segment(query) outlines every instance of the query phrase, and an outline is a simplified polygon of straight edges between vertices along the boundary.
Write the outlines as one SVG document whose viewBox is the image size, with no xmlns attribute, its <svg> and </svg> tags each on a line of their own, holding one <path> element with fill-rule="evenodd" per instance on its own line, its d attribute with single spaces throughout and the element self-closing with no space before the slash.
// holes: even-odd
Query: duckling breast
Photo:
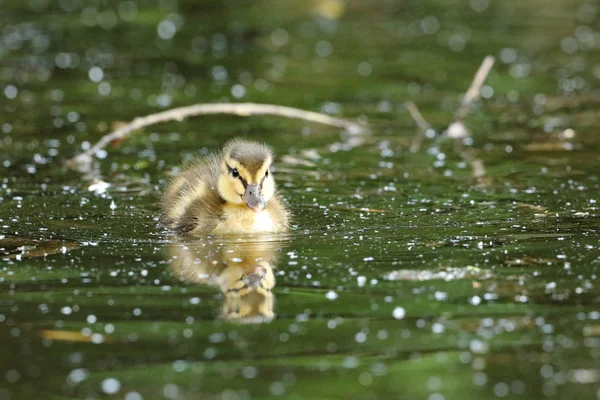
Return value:
<svg viewBox="0 0 600 400">
<path fill-rule="evenodd" d="M 253 211 L 244 205 L 243 206 L 235 205 L 225 205 L 224 210 L 224 219 L 213 231 L 213 233 L 220 234 L 243 233 L 253 233 L 276 232 L 280 230 L 275 222 L 269 208 L 259 212 Z"/>
<path fill-rule="evenodd" d="M 268 210 L 264 210 L 259 212 L 252 212 L 255 214 L 254 219 L 253 228 L 252 226 L 253 231 L 258 232 L 271 232 L 275 230 L 275 225 L 271 214 Z"/>
</svg>

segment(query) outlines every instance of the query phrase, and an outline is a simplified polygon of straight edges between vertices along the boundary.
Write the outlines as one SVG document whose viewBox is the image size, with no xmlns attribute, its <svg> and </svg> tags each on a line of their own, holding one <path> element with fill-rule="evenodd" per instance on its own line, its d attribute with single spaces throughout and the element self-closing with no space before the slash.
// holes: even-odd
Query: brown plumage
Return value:
<svg viewBox="0 0 600 400">
<path fill-rule="evenodd" d="M 234 140 L 227 145 L 225 149 L 228 149 L 230 158 L 239 162 L 251 173 L 256 173 L 262 166 L 265 160 L 272 159 L 273 154 L 270 148 L 263 144 L 250 142 L 245 142 L 241 140 Z"/>
<path fill-rule="evenodd" d="M 288 213 L 276 192 L 274 179 L 270 171 L 273 156 L 270 148 L 264 144 L 238 139 L 234 139 L 227 144 L 220 155 L 213 154 L 200 159 L 174 179 L 163 195 L 161 221 L 163 225 L 180 233 L 239 233 L 286 232 L 288 225 Z"/>
</svg>

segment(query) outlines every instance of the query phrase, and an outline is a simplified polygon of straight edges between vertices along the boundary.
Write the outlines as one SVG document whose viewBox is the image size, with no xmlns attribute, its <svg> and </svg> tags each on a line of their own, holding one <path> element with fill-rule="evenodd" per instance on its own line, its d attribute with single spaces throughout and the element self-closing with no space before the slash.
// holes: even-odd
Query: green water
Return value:
<svg viewBox="0 0 600 400">
<path fill-rule="evenodd" d="M 0 2 L 0 399 L 239 399 L 276 397 L 298 399 L 600 399 L 599 182 L 600 29 L 596 3 L 592 1 L 327 1 L 216 1 L 102 2 L 83 0 Z M 276 179 L 294 217 L 292 234 L 270 242 L 276 255 L 273 320 L 263 324 L 239 324 L 222 317 L 223 298 L 218 288 L 182 279 L 171 250 L 180 242 L 156 226 L 159 194 L 181 163 L 239 136 L 267 141 L 278 153 Z M 94 166 L 110 187 L 104 195 L 88 191 L 90 180 L 63 167 L 63 162 L 111 130 L 111 124 L 179 105 L 222 101 L 271 103 L 318 111 L 369 124 L 370 134 L 349 138 L 334 128 L 275 117 L 210 116 L 153 126 L 112 148 Z M 478 180 L 450 139 L 426 139 L 420 151 L 409 151 L 417 129 L 402 103 L 413 100 L 439 133 L 447 126 L 482 59 L 489 53 L 498 58 L 478 103 L 466 122 L 473 134 L 470 156 L 482 160 L 487 175 Z M 286 154 L 315 164 L 300 166 L 282 162 Z M 186 242 L 192 253 L 207 238 Z"/>
</svg>

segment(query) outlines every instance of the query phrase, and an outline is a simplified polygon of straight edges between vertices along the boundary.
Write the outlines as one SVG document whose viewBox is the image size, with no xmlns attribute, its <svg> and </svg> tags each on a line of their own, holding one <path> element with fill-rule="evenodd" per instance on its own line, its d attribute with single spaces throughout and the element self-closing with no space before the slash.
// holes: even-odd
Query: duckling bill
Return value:
<svg viewBox="0 0 600 400">
<path fill-rule="evenodd" d="M 163 195 L 161 221 L 163 225 L 179 233 L 205 234 L 209 233 L 222 234 L 239 233 L 286 232 L 288 227 L 288 213 L 276 192 L 276 184 L 271 172 L 273 152 L 267 145 L 246 140 L 234 139 L 228 143 L 219 155 L 213 154 L 200 159 L 174 179 Z"/>
</svg>

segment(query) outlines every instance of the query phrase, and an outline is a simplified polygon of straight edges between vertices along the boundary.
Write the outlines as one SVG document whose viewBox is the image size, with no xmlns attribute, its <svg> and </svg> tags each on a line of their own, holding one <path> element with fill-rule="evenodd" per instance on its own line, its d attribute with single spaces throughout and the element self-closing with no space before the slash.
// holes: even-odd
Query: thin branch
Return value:
<svg viewBox="0 0 600 400">
<path fill-rule="evenodd" d="M 323 114 L 278 105 L 247 103 L 217 103 L 215 104 L 200 104 L 172 109 L 158 113 L 136 118 L 131 122 L 102 137 L 94 146 L 84 152 L 77 155 L 66 162 L 67 166 L 81 172 L 87 171 L 91 162 L 91 157 L 114 141 L 127 138 L 132 132 L 154 124 L 175 120 L 181 121 L 192 116 L 218 114 L 231 114 L 240 116 L 271 115 L 314 122 L 345 129 L 351 134 L 359 134 L 365 132 L 366 128 L 355 123 Z"/>
<path fill-rule="evenodd" d="M 484 59 L 481 65 L 475 75 L 470 87 L 465 94 L 462 100 L 461 105 L 455 115 L 455 121 L 463 120 L 469 113 L 473 102 L 479 98 L 481 94 L 481 88 L 495 62 L 495 58 L 489 54 Z"/>
<path fill-rule="evenodd" d="M 419 133 L 413 138 L 410 148 L 411 152 L 415 152 L 419 151 L 422 144 L 426 136 L 426 133 L 431 127 L 430 123 L 425 119 L 414 102 L 410 101 L 404 104 L 410 115 L 416 124 L 419 129 Z"/>
<path fill-rule="evenodd" d="M 478 153 L 471 150 L 467 150 L 464 146 L 461 141 L 456 141 L 455 139 L 454 144 L 455 144 L 454 151 L 467 163 L 471 166 L 472 170 L 472 177 L 480 182 L 486 175 L 486 170 L 484 162 L 482 159 L 476 157 Z"/>
<path fill-rule="evenodd" d="M 470 163 L 472 168 L 472 174 L 473 178 L 479 179 L 485 176 L 486 174 L 485 166 L 484 165 L 483 160 L 482 160 L 478 158 L 474 158 L 476 159 L 472 159 Z"/>
<path fill-rule="evenodd" d="M 455 115 L 454 122 L 450 124 L 443 134 L 438 137 L 434 145 L 439 146 L 439 142 L 444 136 L 453 139 L 454 146 L 454 150 L 460 157 L 471 165 L 473 177 L 480 180 L 487 174 L 483 160 L 476 158 L 471 154 L 464 150 L 464 140 L 470 136 L 470 133 L 463 121 L 469 113 L 473 104 L 481 95 L 481 89 L 495 62 L 495 58 L 489 54 L 483 60 L 472 81 L 471 85 L 463 97 L 459 108 Z M 419 128 L 419 133 L 413 140 L 410 150 L 414 152 L 418 151 L 425 137 L 425 132 L 432 127 L 422 115 L 414 103 L 409 102 L 405 104 L 411 116 Z"/>
<path fill-rule="evenodd" d="M 460 143 L 462 148 L 462 140 L 470 136 L 470 133 L 463 122 L 471 110 L 472 104 L 481 96 L 481 89 L 495 62 L 495 58 L 489 55 L 484 58 L 482 63 L 477 71 L 469 88 L 462 99 L 461 105 L 455 115 L 455 121 L 449 127 L 447 131 L 448 136 L 454 139 L 455 143 Z M 471 165 L 473 178 L 480 180 L 486 175 L 486 171 L 483 160 L 476 158 L 464 152 L 460 152 L 461 156 Z"/>
<path fill-rule="evenodd" d="M 411 116 L 417 125 L 420 131 L 424 133 L 432 127 L 427 120 L 423 116 L 414 102 L 410 101 L 404 104 L 409 112 Z"/>
</svg>

